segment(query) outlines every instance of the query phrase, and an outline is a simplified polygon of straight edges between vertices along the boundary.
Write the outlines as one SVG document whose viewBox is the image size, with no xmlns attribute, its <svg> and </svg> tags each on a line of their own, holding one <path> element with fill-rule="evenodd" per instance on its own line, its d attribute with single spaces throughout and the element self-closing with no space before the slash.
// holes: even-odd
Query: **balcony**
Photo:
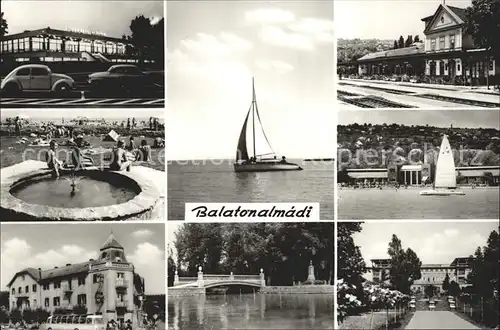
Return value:
<svg viewBox="0 0 500 330">
<path fill-rule="evenodd" d="M 117 299 L 116 302 L 116 308 L 127 308 L 128 306 L 128 302 L 127 300 L 123 300 Z"/>
<path fill-rule="evenodd" d="M 61 283 L 61 290 L 65 293 L 72 293 L 73 291 L 72 287 L 67 283 L 63 283 L 62 285 Z"/>
<path fill-rule="evenodd" d="M 128 288 L 128 281 L 122 278 L 118 278 L 116 281 L 116 288 L 119 289 L 124 289 Z"/>
</svg>

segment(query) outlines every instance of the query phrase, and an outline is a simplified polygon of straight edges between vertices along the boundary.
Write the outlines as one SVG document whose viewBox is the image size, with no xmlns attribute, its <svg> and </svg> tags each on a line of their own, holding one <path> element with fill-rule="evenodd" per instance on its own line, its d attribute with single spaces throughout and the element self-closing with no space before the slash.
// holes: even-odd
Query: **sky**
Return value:
<svg viewBox="0 0 500 330">
<path fill-rule="evenodd" d="M 127 260 L 133 263 L 137 273 L 145 279 L 146 294 L 165 294 L 165 224 L 143 224 L 139 223 L 129 224 L 122 223 L 118 224 L 97 224 L 53 224 L 2 224 L 0 241 L 1 251 L 1 291 L 6 290 L 6 285 L 18 271 L 28 267 L 50 269 L 56 266 L 63 266 L 67 263 L 78 263 L 87 261 L 91 258 L 96 259 L 100 248 L 112 231 L 116 239 L 124 248 Z"/>
<path fill-rule="evenodd" d="M 89 118 L 122 119 L 124 120 L 129 117 L 144 118 L 148 118 L 151 116 L 160 118 L 164 118 L 164 110 L 162 109 L 157 110 L 151 109 L 127 109 L 126 113 L 122 110 L 112 109 L 107 109 L 104 111 L 101 109 L 85 109 L 84 113 L 76 109 L 64 110 L 57 110 L 49 109 L 41 111 L 39 110 L 9 109 L 7 110 L 2 110 L 0 114 L 0 119 L 19 116 L 25 118 L 37 119 L 56 118 L 61 118 L 70 119 L 82 116 Z"/>
<path fill-rule="evenodd" d="M 168 255 L 168 251 L 169 247 L 171 249 L 173 253 L 173 257 L 175 262 L 177 261 L 176 252 L 175 245 L 174 247 L 175 241 L 175 234 L 180 227 L 181 227 L 184 222 L 182 221 L 169 221 L 166 229 L 167 233 L 166 235 L 167 253 Z"/>
<path fill-rule="evenodd" d="M 154 19 L 152 23 L 159 21 L 164 15 L 163 1 L 159 0 L 153 1 L 86 1 L 40 0 L 27 1 L 21 0 L 2 0 L 2 11 L 8 24 L 8 35 L 25 31 L 50 27 L 54 29 L 81 29 L 104 33 L 108 36 L 120 38 L 123 34 L 130 35 L 129 25 L 131 20 L 140 15 Z"/>
<path fill-rule="evenodd" d="M 335 33 L 338 38 L 351 39 L 357 38 L 364 39 L 388 39 L 393 40 L 399 38 L 400 34 L 406 38 L 407 35 L 419 35 L 422 40 L 424 36 L 423 33 L 425 26 L 421 19 L 434 14 L 438 7 L 444 0 L 335 0 Z M 465 8 L 471 5 L 472 0 L 445 0 L 446 4 L 454 7 Z"/>
<path fill-rule="evenodd" d="M 500 129 L 500 112 L 497 110 L 399 110 L 382 110 L 378 111 L 366 110 L 358 110 L 340 111 L 338 121 L 339 125 L 346 125 L 354 123 L 362 124 L 366 123 L 377 124 L 387 123 L 389 125 L 393 123 L 409 125 L 427 125 L 441 127 L 450 127 L 451 123 L 453 127 L 470 128 L 491 128 Z"/>
<path fill-rule="evenodd" d="M 234 158 L 239 134 L 252 99 L 252 78 L 254 76 L 258 108 L 265 132 L 277 154 L 293 158 L 330 157 L 335 125 L 333 68 L 334 52 L 333 19 L 333 1 L 310 1 L 280 2 L 240 1 L 167 1 L 167 46 L 167 83 L 168 106 L 167 137 L 170 145 L 169 159 Z"/>
<path fill-rule="evenodd" d="M 428 222 L 424 224 L 420 222 L 392 222 L 388 223 L 372 222 L 366 222 L 362 224 L 362 231 L 353 235 L 355 244 L 360 246 L 361 252 L 367 266 L 372 266 L 370 259 L 380 259 L 389 257 L 387 253 L 388 245 L 394 233 L 401 240 L 403 249 L 411 248 L 417 255 L 423 264 L 449 264 L 457 257 L 467 257 L 474 254 L 477 247 L 486 245 L 489 234 L 494 230 L 498 231 L 499 222 L 483 222 L 476 221 L 472 222 Z"/>
</svg>

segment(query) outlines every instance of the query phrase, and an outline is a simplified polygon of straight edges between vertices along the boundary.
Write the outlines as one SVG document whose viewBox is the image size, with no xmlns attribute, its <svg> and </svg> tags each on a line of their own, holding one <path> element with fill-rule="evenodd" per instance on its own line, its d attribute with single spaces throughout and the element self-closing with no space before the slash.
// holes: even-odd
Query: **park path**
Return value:
<svg viewBox="0 0 500 330">
<path fill-rule="evenodd" d="M 406 327 L 406 329 L 474 329 L 480 329 L 471 323 L 461 318 L 452 312 L 448 311 L 416 311 L 410 321 Z"/>
</svg>

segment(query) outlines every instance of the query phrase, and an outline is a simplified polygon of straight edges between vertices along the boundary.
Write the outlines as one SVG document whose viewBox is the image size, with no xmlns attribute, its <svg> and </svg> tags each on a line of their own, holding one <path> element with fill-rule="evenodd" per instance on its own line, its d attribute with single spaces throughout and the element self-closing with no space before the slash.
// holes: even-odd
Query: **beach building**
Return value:
<svg viewBox="0 0 500 330">
<path fill-rule="evenodd" d="M 440 292 L 444 292 L 442 285 L 447 273 L 450 281 L 454 281 L 462 288 L 468 286 L 466 279 L 468 275 L 472 270 L 473 257 L 457 257 L 449 264 L 422 264 L 420 270 L 422 275 L 420 279 L 415 281 L 410 288 L 416 292 L 424 292 L 426 286 L 432 285 L 438 288 Z M 372 281 L 379 282 L 383 279 L 389 283 L 388 276 L 391 265 L 391 259 L 371 259 L 372 266 L 368 268 L 372 275 Z"/>
<path fill-rule="evenodd" d="M 413 165 L 390 165 L 386 168 L 347 169 L 347 174 L 355 183 L 378 183 L 382 184 L 389 183 L 398 183 L 404 185 L 419 185 L 433 182 L 433 175 L 436 167 L 429 164 L 417 164 Z M 486 185 L 491 184 L 495 185 L 499 184 L 500 174 L 500 166 L 468 166 L 466 167 L 456 167 L 456 171 L 458 184 L 471 184 Z"/>
<path fill-rule="evenodd" d="M 487 49 L 475 47 L 471 34 L 466 33 L 466 9 L 441 4 L 432 15 L 422 18 L 424 25 L 423 33 L 426 39 L 421 42 L 415 43 L 408 47 L 372 53 L 365 55 L 357 60 L 359 75 L 397 75 L 422 76 L 437 78 L 441 78 L 443 82 L 473 82 L 479 84 L 486 84 L 486 79 L 500 75 L 500 63 L 496 63 Z"/>
<path fill-rule="evenodd" d="M 52 312 L 56 312 L 62 309 L 70 312 L 77 307 L 86 309 L 88 314 L 94 314 L 103 315 L 105 321 L 112 320 L 132 320 L 136 325 L 139 320 L 144 296 L 144 279 L 135 272 L 133 264 L 127 261 L 124 249 L 112 234 L 111 234 L 101 247 L 97 258 L 75 264 L 68 264 L 50 269 L 28 268 L 18 271 L 7 285 L 10 295 L 10 309 L 28 309 L 43 308 Z"/>
</svg>

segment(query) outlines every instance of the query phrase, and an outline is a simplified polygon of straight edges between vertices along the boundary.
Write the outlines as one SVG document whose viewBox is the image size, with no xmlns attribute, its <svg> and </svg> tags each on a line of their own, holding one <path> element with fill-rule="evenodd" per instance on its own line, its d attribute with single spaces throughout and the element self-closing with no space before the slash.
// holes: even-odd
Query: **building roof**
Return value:
<svg viewBox="0 0 500 330">
<path fill-rule="evenodd" d="M 401 171 L 421 171 L 423 168 L 423 166 L 421 165 L 404 165 L 401 167 Z"/>
<path fill-rule="evenodd" d="M 350 172 L 348 173 L 349 177 L 356 179 L 361 179 L 380 178 L 388 178 L 388 175 L 387 170 L 383 172 Z"/>
<path fill-rule="evenodd" d="M 466 10 L 461 8 L 440 4 L 433 15 L 424 18 L 421 20 L 426 22 L 426 26 L 424 32 L 426 35 L 432 25 L 433 20 L 436 18 L 438 13 L 442 10 L 444 10 L 450 14 L 456 20 L 458 24 L 464 24 L 466 20 Z"/>
<path fill-rule="evenodd" d="M 467 19 L 467 13 L 466 9 L 457 7 L 455 7 L 447 5 L 448 8 L 463 21 L 465 22 Z"/>
<path fill-rule="evenodd" d="M 40 270 L 33 268 L 26 268 L 16 273 L 11 280 L 7 285 L 8 288 L 16 278 L 21 275 L 26 274 L 30 276 L 36 281 L 38 282 L 54 278 L 61 277 L 74 274 L 86 273 L 89 269 L 89 265 L 97 262 L 93 260 L 82 263 L 77 264 L 73 264 L 61 267 L 55 267 L 51 269 L 47 270 Z"/>
<path fill-rule="evenodd" d="M 123 250 L 124 249 L 120 243 L 118 243 L 118 242 L 112 233 L 111 233 L 107 240 L 105 242 L 100 249 L 100 251 L 102 251 L 106 249 L 113 248 L 119 249 Z"/>
<path fill-rule="evenodd" d="M 0 38 L 0 40 L 9 40 L 22 38 L 27 37 L 35 37 L 41 35 L 49 35 L 66 37 L 71 38 L 93 40 L 100 40 L 105 41 L 116 42 L 125 44 L 129 44 L 131 42 L 118 38 L 105 36 L 88 33 L 83 33 L 63 30 L 53 29 L 49 27 L 33 30 L 27 30 L 23 32 L 14 34 L 6 35 Z"/>
<path fill-rule="evenodd" d="M 408 47 L 389 50 L 379 52 L 369 53 L 358 59 L 358 62 L 360 62 L 378 59 L 387 59 L 404 57 L 411 56 L 417 56 L 425 53 L 425 47 L 422 43 L 412 46 Z"/>
</svg>

